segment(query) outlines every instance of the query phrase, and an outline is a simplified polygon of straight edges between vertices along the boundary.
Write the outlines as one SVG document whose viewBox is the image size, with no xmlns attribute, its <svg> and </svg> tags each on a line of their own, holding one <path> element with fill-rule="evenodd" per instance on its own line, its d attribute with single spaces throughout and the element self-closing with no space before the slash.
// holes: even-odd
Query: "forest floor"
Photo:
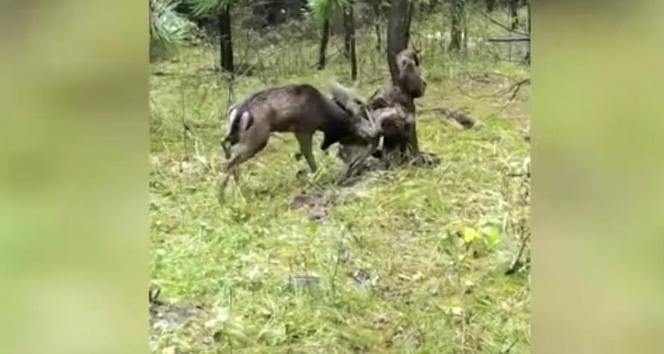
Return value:
<svg viewBox="0 0 664 354">
<path fill-rule="evenodd" d="M 527 67 L 514 63 L 466 67 L 462 63 L 453 75 L 429 69 L 427 95 L 416 101 L 420 149 L 438 155 L 442 163 L 432 167 L 408 167 L 367 173 L 352 187 L 337 187 L 334 182 L 341 168 L 334 148 L 326 155 L 319 150 L 314 152 L 321 169 L 316 175 L 295 176 L 307 163 L 294 159 L 297 144 L 291 134 L 273 135 L 264 151 L 242 166 L 241 186 L 228 185 L 226 203 L 221 207 L 215 195 L 221 142 L 226 125 L 227 88 L 214 72 L 208 55 L 195 48 L 176 59 L 151 65 L 151 173 L 150 178 L 151 250 L 151 283 L 162 291 L 151 307 L 151 351 L 159 353 L 507 353 L 530 352 L 530 274 L 527 266 L 512 274 L 504 274 L 529 233 L 529 182 L 522 173 L 531 148 L 523 136 L 530 126 L 527 105 L 529 86 L 525 84 L 507 107 L 514 83 L 529 76 Z M 310 70 L 275 80 L 271 83 L 307 82 L 324 90 L 347 69 L 332 65 L 324 71 Z M 465 111 L 480 121 L 474 128 L 463 129 L 431 109 L 449 107 Z M 267 86 L 255 76 L 240 77 L 233 88 L 236 99 Z M 361 79 L 354 89 L 367 98 L 388 79 L 380 76 L 377 82 Z"/>
</svg>

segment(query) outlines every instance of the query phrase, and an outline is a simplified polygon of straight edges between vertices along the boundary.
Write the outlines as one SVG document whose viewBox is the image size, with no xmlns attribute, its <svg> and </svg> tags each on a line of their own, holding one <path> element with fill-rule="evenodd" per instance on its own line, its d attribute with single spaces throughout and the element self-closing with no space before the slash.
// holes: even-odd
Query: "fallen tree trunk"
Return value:
<svg viewBox="0 0 664 354">
<path fill-rule="evenodd" d="M 445 107 L 440 108 L 436 108 L 431 110 L 446 117 L 447 118 L 452 120 L 460 124 L 464 129 L 469 129 L 476 125 L 476 120 L 470 116 L 460 111 Z"/>
</svg>

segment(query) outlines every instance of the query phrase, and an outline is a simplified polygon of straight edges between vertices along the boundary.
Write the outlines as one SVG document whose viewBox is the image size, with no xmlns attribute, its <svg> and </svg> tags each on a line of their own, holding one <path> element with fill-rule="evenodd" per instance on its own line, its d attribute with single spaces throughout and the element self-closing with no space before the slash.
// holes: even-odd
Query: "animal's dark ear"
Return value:
<svg viewBox="0 0 664 354">
<path fill-rule="evenodd" d="M 388 107 L 389 105 L 387 101 L 384 97 L 377 97 L 370 102 L 369 108 L 373 110 L 381 108 Z"/>
</svg>

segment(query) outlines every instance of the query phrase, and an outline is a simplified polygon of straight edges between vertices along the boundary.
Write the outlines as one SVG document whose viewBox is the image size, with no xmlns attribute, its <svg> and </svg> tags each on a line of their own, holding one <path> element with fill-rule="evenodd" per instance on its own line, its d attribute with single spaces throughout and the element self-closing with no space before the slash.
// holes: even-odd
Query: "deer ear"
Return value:
<svg viewBox="0 0 664 354">
<path fill-rule="evenodd" d="M 232 124 L 236 117 L 238 113 L 238 111 L 237 109 L 234 105 L 229 108 L 228 115 L 229 124 Z"/>
<path fill-rule="evenodd" d="M 413 62 L 414 60 L 416 66 L 419 66 L 420 64 L 419 56 L 421 52 L 421 50 L 417 48 L 413 47 L 412 50 L 413 56 L 412 54 Z"/>
</svg>

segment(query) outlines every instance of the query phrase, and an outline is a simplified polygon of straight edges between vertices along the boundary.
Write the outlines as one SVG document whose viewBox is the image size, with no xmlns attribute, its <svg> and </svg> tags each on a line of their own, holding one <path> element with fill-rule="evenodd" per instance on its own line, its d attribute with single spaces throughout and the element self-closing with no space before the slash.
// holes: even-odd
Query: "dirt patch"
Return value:
<svg viewBox="0 0 664 354">
<path fill-rule="evenodd" d="M 308 194 L 304 193 L 296 195 L 291 199 L 290 206 L 295 209 L 304 209 L 308 214 L 309 220 L 323 220 L 327 215 L 328 208 L 337 200 L 336 195 L 331 192 L 314 193 Z"/>
<path fill-rule="evenodd" d="M 214 343 L 214 338 L 213 333 L 209 333 L 204 327 L 204 323 L 210 319 L 209 313 L 202 307 L 197 305 L 186 303 L 152 303 L 150 306 L 150 332 L 149 341 L 151 347 L 156 347 L 159 343 L 159 339 L 177 334 L 177 335 L 186 338 L 190 338 L 194 343 L 189 344 L 198 347 L 211 347 Z M 175 353 L 180 353 L 184 351 L 175 350 L 177 346 L 169 347 Z"/>
<path fill-rule="evenodd" d="M 375 288 L 378 283 L 379 278 L 380 278 L 378 274 L 372 270 L 368 269 L 357 269 L 357 270 L 350 272 L 347 274 L 357 288 L 364 290 Z"/>
<path fill-rule="evenodd" d="M 175 303 L 171 304 L 160 303 L 150 305 L 150 320 L 152 330 L 172 330 L 184 325 L 189 321 L 193 319 L 198 319 L 205 318 L 206 314 L 202 307 L 196 305 L 184 303 Z"/>
<path fill-rule="evenodd" d="M 178 160 L 169 158 L 163 154 L 153 154 L 150 158 L 151 172 L 156 173 L 165 173 L 171 176 L 199 176 L 204 175 L 212 171 L 212 162 L 207 160 L 204 156 L 196 155 L 190 158 L 187 158 L 183 160 Z"/>
<path fill-rule="evenodd" d="M 317 221 L 322 220 L 327 217 L 329 208 L 335 204 L 341 202 L 346 196 L 351 195 L 367 180 L 361 177 L 366 173 L 372 171 L 381 171 L 389 170 L 400 165 L 385 157 L 380 159 L 372 157 L 369 157 L 362 165 L 358 167 L 353 175 L 340 181 L 338 189 L 315 192 L 302 192 L 292 197 L 289 204 L 292 209 L 302 209 L 306 211 L 310 220 Z M 421 152 L 419 156 L 408 163 L 418 166 L 431 167 L 440 164 L 440 158 L 434 154 L 426 152 Z"/>
<path fill-rule="evenodd" d="M 191 338 L 195 343 L 190 343 L 198 347 L 208 347 L 214 345 L 214 339 L 213 334 L 209 333 L 205 329 L 203 324 L 210 319 L 210 312 L 199 305 L 183 302 L 166 302 L 159 299 L 159 290 L 150 292 L 149 313 L 150 332 L 149 341 L 151 349 L 159 344 L 159 339 L 172 334 L 177 333 L 181 334 L 185 337 Z M 166 348 L 167 352 L 179 353 L 183 352 L 176 349 L 176 345 Z"/>
</svg>

